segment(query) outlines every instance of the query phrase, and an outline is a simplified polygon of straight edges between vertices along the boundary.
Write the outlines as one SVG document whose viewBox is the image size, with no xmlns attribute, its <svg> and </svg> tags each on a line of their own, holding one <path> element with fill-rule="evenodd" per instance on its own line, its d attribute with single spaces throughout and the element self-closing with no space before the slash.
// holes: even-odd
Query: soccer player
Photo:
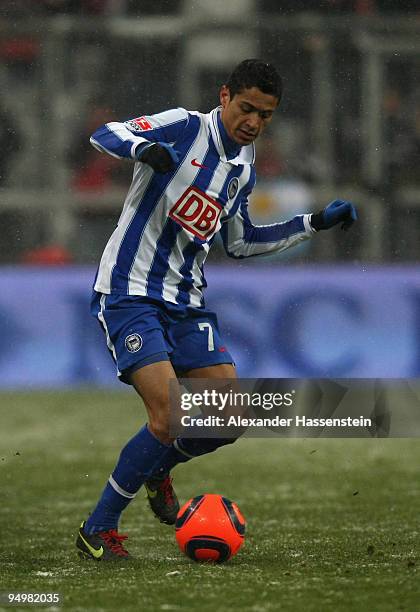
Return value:
<svg viewBox="0 0 420 612">
<path fill-rule="evenodd" d="M 152 511 L 163 523 L 174 524 L 179 507 L 169 474 L 174 466 L 234 441 L 230 439 L 171 438 L 169 432 L 169 381 L 180 375 L 187 378 L 235 379 L 234 361 L 221 339 L 216 315 L 205 307 L 202 291 L 206 284 L 202 267 L 216 235 L 220 230 L 226 252 L 232 258 L 242 258 L 283 250 L 310 238 L 314 233 L 340 224 L 345 230 L 358 218 L 351 202 L 336 200 L 317 213 L 300 215 L 286 222 L 256 227 L 249 218 L 247 200 L 255 184 L 254 141 L 270 122 L 281 100 L 282 83 L 275 67 L 260 60 L 252 59 L 240 62 L 220 91 L 220 105 L 208 114 L 178 108 L 154 115 L 135 118 L 122 123 L 112 122 L 98 129 L 91 138 L 92 145 L 102 152 L 135 162 L 133 177 L 118 224 L 107 244 L 101 259 L 94 286 L 92 311 L 105 332 L 107 346 L 115 361 L 120 379 L 134 387 L 146 406 L 148 421 L 125 446 L 95 508 L 79 529 L 77 545 L 82 555 L 99 560 L 126 559 L 129 555 L 124 546 L 125 536 L 117 532 L 120 515 L 144 484 Z"/>
</svg>

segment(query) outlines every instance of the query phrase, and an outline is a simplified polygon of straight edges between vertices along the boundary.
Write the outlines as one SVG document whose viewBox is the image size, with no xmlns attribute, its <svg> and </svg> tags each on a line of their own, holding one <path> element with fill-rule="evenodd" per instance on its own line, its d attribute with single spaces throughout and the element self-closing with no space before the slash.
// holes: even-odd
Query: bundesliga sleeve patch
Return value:
<svg viewBox="0 0 420 612">
<path fill-rule="evenodd" d="M 130 130 L 137 131 L 145 131 L 153 129 L 151 124 L 149 120 L 144 116 L 143 116 L 125 122 L 125 124 Z"/>
</svg>

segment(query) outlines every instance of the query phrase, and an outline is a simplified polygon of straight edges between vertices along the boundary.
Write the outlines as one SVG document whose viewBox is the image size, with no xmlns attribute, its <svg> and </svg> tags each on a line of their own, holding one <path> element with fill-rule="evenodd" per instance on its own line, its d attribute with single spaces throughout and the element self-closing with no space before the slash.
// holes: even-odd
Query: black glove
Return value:
<svg viewBox="0 0 420 612">
<path fill-rule="evenodd" d="M 157 173 L 166 173 L 172 171 L 179 161 L 179 153 L 171 146 L 166 143 L 160 142 L 144 146 L 140 145 L 136 154 L 138 160 L 147 164 Z"/>
<path fill-rule="evenodd" d="M 316 231 L 328 229 L 342 222 L 341 229 L 348 230 L 353 223 L 358 219 L 356 209 L 351 202 L 342 200 L 335 200 L 326 206 L 323 210 L 311 215 L 310 220 L 311 225 Z"/>
</svg>

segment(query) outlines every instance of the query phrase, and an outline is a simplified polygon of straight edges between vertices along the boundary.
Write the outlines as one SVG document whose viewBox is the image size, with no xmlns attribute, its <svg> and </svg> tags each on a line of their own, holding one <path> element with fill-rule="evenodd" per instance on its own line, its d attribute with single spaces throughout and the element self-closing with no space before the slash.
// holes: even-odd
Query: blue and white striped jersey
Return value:
<svg viewBox="0 0 420 612">
<path fill-rule="evenodd" d="M 254 145 L 242 147 L 235 158 L 227 159 L 218 123 L 219 107 L 208 114 L 178 108 L 154 115 L 141 117 L 121 123 L 111 122 L 100 128 L 91 136 L 91 144 L 98 149 L 118 158 L 136 159 L 135 150 L 138 145 L 145 142 L 168 142 L 178 151 L 180 160 L 175 169 L 167 174 L 156 173 L 146 164 L 136 161 L 132 180 L 117 227 L 108 241 L 100 262 L 95 287 L 96 291 L 107 294 L 140 295 L 185 306 L 204 307 L 202 290 L 206 285 L 203 269 L 204 262 L 217 232 L 221 231 L 225 250 L 229 256 L 239 258 L 257 255 L 288 248 L 311 236 L 312 232 L 308 215 L 300 215 L 287 222 L 263 226 L 253 226 L 247 211 L 247 199 L 255 184 Z"/>
</svg>

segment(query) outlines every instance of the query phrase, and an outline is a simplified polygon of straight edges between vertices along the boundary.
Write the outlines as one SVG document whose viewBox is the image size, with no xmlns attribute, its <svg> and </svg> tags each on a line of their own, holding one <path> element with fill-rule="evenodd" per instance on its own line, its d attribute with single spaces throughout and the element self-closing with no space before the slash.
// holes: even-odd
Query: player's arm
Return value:
<svg viewBox="0 0 420 612">
<path fill-rule="evenodd" d="M 355 207 L 349 201 L 337 200 L 331 203 L 318 213 L 299 215 L 288 221 L 264 226 L 254 226 L 249 217 L 247 198 L 244 198 L 236 214 L 224 223 L 221 230 L 224 246 L 228 255 L 235 258 L 241 258 L 266 254 L 276 251 L 281 251 L 296 245 L 309 238 L 315 233 L 320 230 L 328 229 L 340 223 L 343 229 L 347 229 L 358 219 Z"/>
<path fill-rule="evenodd" d="M 179 108 L 154 115 L 141 117 L 123 122 L 110 122 L 101 127 L 91 136 L 90 141 L 93 146 L 100 151 L 107 153 L 119 159 L 129 159 L 146 163 L 152 167 L 156 172 L 168 172 L 174 168 L 179 159 L 176 149 L 176 141 L 180 139 L 189 122 L 189 114 L 185 109 Z"/>
</svg>

